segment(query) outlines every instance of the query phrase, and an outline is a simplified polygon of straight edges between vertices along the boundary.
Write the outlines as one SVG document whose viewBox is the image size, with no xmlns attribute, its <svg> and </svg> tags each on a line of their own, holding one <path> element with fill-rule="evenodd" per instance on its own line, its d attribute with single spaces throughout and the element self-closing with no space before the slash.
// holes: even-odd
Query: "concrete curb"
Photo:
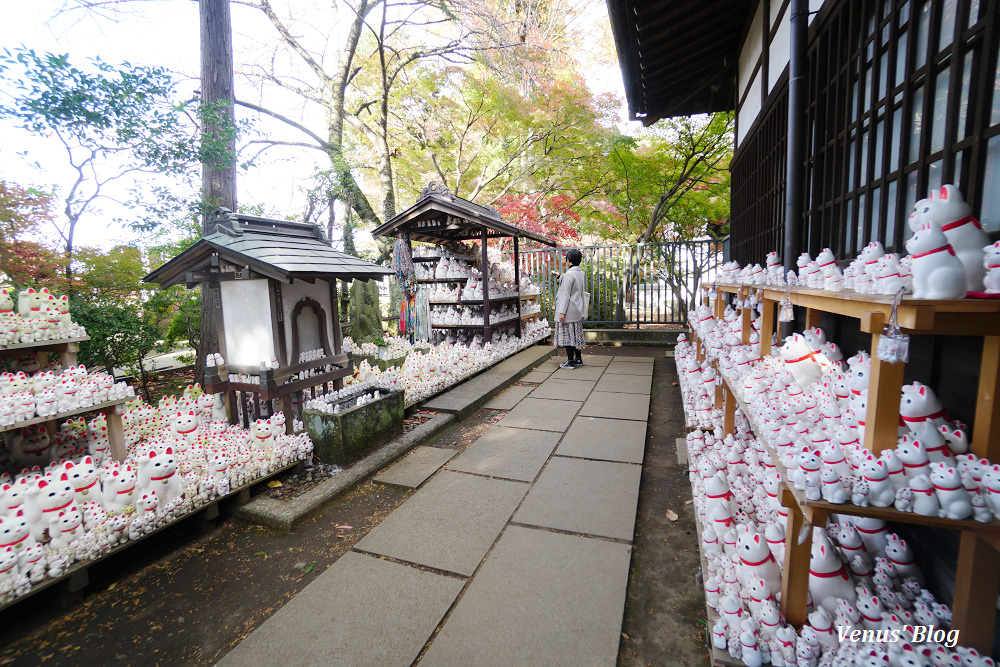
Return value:
<svg viewBox="0 0 1000 667">
<path fill-rule="evenodd" d="M 556 348 L 547 346 L 531 346 L 476 376 L 429 400 L 420 406 L 425 409 L 454 414 L 458 421 L 466 419 L 509 386 L 526 375 L 556 352 Z"/>
<path fill-rule="evenodd" d="M 293 531 L 295 526 L 338 496 L 397 458 L 436 435 L 456 420 L 453 414 L 439 414 L 432 417 L 426 422 L 387 444 L 358 461 L 350 468 L 320 484 L 294 500 L 287 502 L 261 496 L 236 510 L 235 516 L 242 520 L 289 532 Z"/>
</svg>

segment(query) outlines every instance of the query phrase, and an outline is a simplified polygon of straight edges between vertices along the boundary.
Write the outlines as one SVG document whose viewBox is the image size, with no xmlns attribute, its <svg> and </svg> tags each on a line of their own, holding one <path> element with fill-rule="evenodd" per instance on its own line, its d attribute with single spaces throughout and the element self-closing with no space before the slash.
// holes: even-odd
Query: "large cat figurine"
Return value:
<svg viewBox="0 0 1000 667">
<path fill-rule="evenodd" d="M 920 299 L 952 299 L 963 298 L 967 291 L 965 269 L 941 229 L 928 221 L 911 238 L 905 241 L 905 245 L 912 258 L 911 270 L 913 275 L 913 297 Z"/>
<path fill-rule="evenodd" d="M 916 233 L 924 225 L 930 223 L 940 228 L 963 266 L 966 276 L 966 291 L 982 291 L 985 272 L 983 262 L 983 248 L 989 244 L 989 238 L 979 222 L 972 214 L 971 207 L 967 204 L 958 188 L 951 184 L 946 184 L 936 191 L 931 192 L 929 198 L 918 201 L 915 205 L 908 222 L 910 229 Z"/>
</svg>

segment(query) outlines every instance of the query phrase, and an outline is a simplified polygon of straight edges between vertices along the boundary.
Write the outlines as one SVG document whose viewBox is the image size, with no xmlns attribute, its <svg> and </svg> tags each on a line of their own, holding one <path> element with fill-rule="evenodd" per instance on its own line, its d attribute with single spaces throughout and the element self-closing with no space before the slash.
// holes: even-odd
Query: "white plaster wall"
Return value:
<svg viewBox="0 0 1000 667">
<path fill-rule="evenodd" d="M 769 26 L 774 27 L 779 17 L 779 12 L 781 12 L 783 3 L 782 0 L 771 0 L 769 3 Z"/>
<path fill-rule="evenodd" d="M 768 94 L 772 91 L 776 82 L 786 68 L 789 60 L 790 38 L 790 12 L 786 10 L 783 14 L 777 26 L 777 30 L 769 47 L 768 80 Z"/>
<path fill-rule="evenodd" d="M 822 8 L 826 1 L 827 0 L 809 0 L 810 15 L 808 21 L 810 25 L 815 17 L 817 12 Z"/>
<path fill-rule="evenodd" d="M 762 81 L 762 75 L 753 76 L 753 70 L 765 46 L 763 42 L 762 25 L 764 18 L 764 2 L 758 2 L 754 12 L 754 16 L 739 55 L 738 87 L 738 100 L 746 100 L 738 115 L 737 146 L 741 143 L 759 114 L 762 107 L 760 96 Z M 782 0 L 773 0 L 769 4 L 768 19 L 769 25 L 773 27 L 777 24 L 778 30 L 768 47 L 767 93 L 771 93 L 776 82 L 787 67 L 789 58 L 790 38 L 790 11 L 787 7 L 781 12 Z M 808 20 L 810 25 L 827 0 L 809 0 L 810 14 Z"/>
<path fill-rule="evenodd" d="M 227 363 L 257 367 L 263 361 L 269 364 L 274 355 L 274 342 L 272 338 L 270 300 L 267 280 L 234 280 L 220 282 L 220 294 L 222 303 Z"/>
<path fill-rule="evenodd" d="M 741 50 L 739 60 L 738 87 L 739 93 L 736 99 L 741 99 L 750 84 L 754 69 L 762 52 L 763 46 L 762 24 L 763 18 L 763 4 L 758 2 L 751 25 Z"/>
<path fill-rule="evenodd" d="M 761 78 L 760 73 L 752 79 L 749 89 L 749 93 L 739 113 L 738 119 L 737 146 L 742 142 L 747 132 L 760 112 L 761 106 Z"/>
</svg>

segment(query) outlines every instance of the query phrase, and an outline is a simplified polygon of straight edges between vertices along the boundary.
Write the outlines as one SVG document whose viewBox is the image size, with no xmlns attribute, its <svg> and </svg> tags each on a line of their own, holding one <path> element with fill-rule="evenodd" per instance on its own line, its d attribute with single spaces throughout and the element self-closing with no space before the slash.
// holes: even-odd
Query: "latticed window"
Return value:
<svg viewBox="0 0 1000 667">
<path fill-rule="evenodd" d="M 909 234 L 905 221 L 914 202 L 943 183 L 956 182 L 990 233 L 1000 232 L 1000 68 L 997 25 L 998 0 L 860 0 L 826 3 L 810 27 L 808 54 L 807 163 L 804 244 L 812 254 L 829 245 L 842 259 L 853 255 L 870 240 L 880 240 L 891 250 L 903 252 L 902 243 Z M 776 114 L 776 104 L 760 115 L 733 159 L 733 225 L 747 225 L 752 237 L 766 237 L 772 247 L 781 247 L 781 225 L 751 217 L 739 209 L 736 184 L 756 181 L 753 171 L 763 166 L 747 158 L 761 142 L 760 130 L 770 124 L 788 122 Z M 774 186 L 743 194 L 748 201 L 771 195 Z M 754 256 L 736 256 L 742 261 L 760 261 L 764 254 L 756 247 Z M 784 95 L 788 84 L 784 81 L 770 95 Z"/>
</svg>

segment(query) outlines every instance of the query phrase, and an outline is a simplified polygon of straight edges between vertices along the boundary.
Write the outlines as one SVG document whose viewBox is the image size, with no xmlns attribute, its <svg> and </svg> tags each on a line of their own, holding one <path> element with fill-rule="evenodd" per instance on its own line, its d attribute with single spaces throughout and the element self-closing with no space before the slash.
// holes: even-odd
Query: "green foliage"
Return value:
<svg viewBox="0 0 1000 667">
<path fill-rule="evenodd" d="M 125 303 L 116 305 L 101 305 L 86 300 L 78 299 L 70 303 L 73 319 L 85 327 L 91 340 L 81 342 L 78 360 L 85 365 L 102 367 L 110 371 L 116 367 L 133 370 L 137 376 L 140 360 L 155 348 L 160 333 L 155 324 L 143 316 L 135 305 Z"/>
<path fill-rule="evenodd" d="M 131 190 L 130 205 L 139 211 L 139 220 L 132 222 L 133 228 L 147 232 L 158 230 L 157 217 L 144 209 L 160 207 L 166 189 L 152 185 L 151 179 L 167 177 L 194 182 L 198 163 L 217 169 L 231 167 L 237 157 L 229 144 L 241 130 L 223 106 L 203 105 L 195 98 L 180 101 L 171 73 L 160 67 L 134 66 L 127 62 L 116 66 L 94 58 L 86 67 L 76 67 L 67 55 L 41 53 L 22 47 L 0 53 L 0 74 L 11 82 L 15 93 L 0 103 L 0 119 L 11 120 L 29 132 L 58 141 L 66 152 L 74 178 L 65 189 L 65 220 L 56 225 L 67 261 L 67 280 L 74 270 L 75 234 L 78 222 L 106 196 L 108 185 L 125 177 L 143 180 Z M 177 205 L 180 197 L 166 198 L 165 206 Z"/>
<path fill-rule="evenodd" d="M 65 260 L 49 246 L 40 242 L 44 237 L 44 228 L 53 221 L 55 214 L 53 210 L 53 196 L 48 193 L 0 180 L 0 249 L 0 284 L 17 288 L 41 284 L 53 290 L 63 291 Z"/>
<path fill-rule="evenodd" d="M 76 296 L 98 305 L 116 305 L 138 301 L 145 296 L 140 294 L 142 278 L 147 274 L 147 267 L 142 251 L 132 246 L 118 246 L 106 251 L 95 248 L 80 248 L 76 255 Z"/>
<path fill-rule="evenodd" d="M 585 261 L 582 266 L 585 276 L 585 290 L 591 293 L 590 306 L 590 319 L 584 322 L 584 327 L 597 328 L 604 325 L 592 324 L 590 321 L 613 320 L 620 290 L 620 274 L 613 262 L 608 259 L 608 255 L 603 254 L 596 257 L 592 257 Z"/>
<path fill-rule="evenodd" d="M 710 229 L 718 234 L 718 225 L 729 217 L 729 166 L 732 150 L 733 118 L 731 114 L 715 114 L 710 116 L 664 119 L 638 137 L 619 136 L 612 142 L 607 157 L 611 176 L 601 196 L 590 200 L 590 216 L 595 222 L 594 230 L 604 238 L 615 242 L 632 243 L 644 238 L 648 241 L 665 240 L 689 240 L 706 236 Z"/>
<path fill-rule="evenodd" d="M 93 58 L 87 70 L 76 67 L 66 54 L 41 53 L 22 47 L 14 50 L 5 48 L 0 59 L 0 74 L 15 81 L 19 94 L 0 108 L 0 117 L 18 120 L 25 129 L 40 135 L 56 133 L 65 143 L 106 154 L 123 156 L 132 167 L 154 168 L 160 173 L 184 174 L 193 164 L 204 163 L 220 166 L 231 165 L 234 159 L 224 140 L 237 134 L 238 128 L 216 109 L 198 106 L 197 100 L 178 101 L 172 74 L 164 68 L 131 65 L 128 61 L 117 66 Z M 201 123 L 223 128 L 221 140 L 201 140 L 192 117 Z"/>
<path fill-rule="evenodd" d="M 201 326 L 201 289 L 188 290 L 181 286 L 176 286 L 160 293 L 173 307 L 171 319 L 164 335 L 163 347 L 168 350 L 173 349 L 181 344 L 187 345 L 192 349 L 197 349 L 200 340 Z"/>
<path fill-rule="evenodd" d="M 406 91 L 407 103 L 402 110 L 398 138 L 400 147 L 395 169 L 400 191 L 415 196 L 429 180 L 442 181 L 454 194 L 487 204 L 509 195 L 569 195 L 572 201 L 587 196 L 606 170 L 602 165 L 602 150 L 611 135 L 614 118 L 614 100 L 606 96 L 594 97 L 580 76 L 565 72 L 527 86 L 522 82 L 503 81 L 489 70 L 471 67 L 425 68 Z"/>
<path fill-rule="evenodd" d="M 70 307 L 75 320 L 84 325 L 92 339 L 81 344 L 80 360 L 85 364 L 124 368 L 141 381 L 145 390 L 148 382 L 148 370 L 139 362 L 153 351 L 169 351 L 181 344 L 196 348 L 200 332 L 200 292 L 179 286 L 164 290 L 145 285 L 140 281 L 149 271 L 149 254 L 131 246 L 119 246 L 107 251 L 84 247 L 77 252 L 76 291 Z"/>
</svg>

